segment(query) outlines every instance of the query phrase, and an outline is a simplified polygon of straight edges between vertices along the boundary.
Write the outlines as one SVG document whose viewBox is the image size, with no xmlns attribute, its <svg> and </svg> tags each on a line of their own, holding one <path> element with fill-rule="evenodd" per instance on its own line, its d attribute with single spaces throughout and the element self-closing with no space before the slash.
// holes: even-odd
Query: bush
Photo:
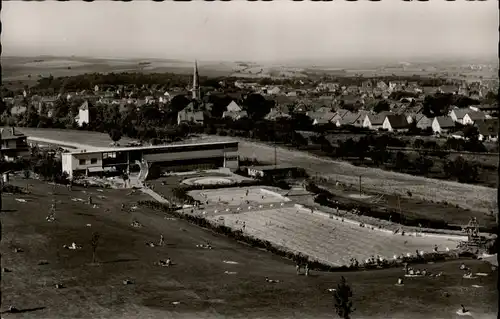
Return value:
<svg viewBox="0 0 500 319">
<path fill-rule="evenodd" d="M 24 194 L 27 192 L 22 188 L 14 185 L 8 184 L 4 184 L 1 188 L 3 193 L 18 194 Z"/>
</svg>

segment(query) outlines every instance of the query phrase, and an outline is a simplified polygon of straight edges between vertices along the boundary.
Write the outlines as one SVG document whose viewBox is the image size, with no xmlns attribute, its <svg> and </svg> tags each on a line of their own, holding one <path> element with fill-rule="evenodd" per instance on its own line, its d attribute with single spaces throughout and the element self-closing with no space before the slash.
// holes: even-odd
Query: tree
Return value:
<svg viewBox="0 0 500 319">
<path fill-rule="evenodd" d="M 336 312 L 339 317 L 343 319 L 350 319 L 350 316 L 354 310 L 351 299 L 353 295 L 351 288 L 347 283 L 345 278 L 342 275 L 341 280 L 336 289 L 334 295 Z"/>
<path fill-rule="evenodd" d="M 92 235 L 91 243 L 92 249 L 92 263 L 95 263 L 96 251 L 99 244 L 100 235 L 98 232 L 94 232 Z"/>
<path fill-rule="evenodd" d="M 423 107 L 423 114 L 430 118 L 447 114 L 448 110 L 451 105 L 453 101 L 453 96 L 450 94 L 438 94 L 431 96 L 426 96 L 424 100 Z"/>
<path fill-rule="evenodd" d="M 427 174 L 432 167 L 433 165 L 433 161 L 429 158 L 424 156 L 420 156 L 416 159 L 415 163 L 415 167 L 419 172 L 420 173 L 424 175 Z"/>
<path fill-rule="evenodd" d="M 270 111 L 271 107 L 270 102 L 265 99 L 261 94 L 254 93 L 247 96 L 247 97 L 243 102 L 243 107 L 247 112 L 248 116 L 252 119 L 257 120 L 264 118 Z"/>
<path fill-rule="evenodd" d="M 108 133 L 111 139 L 114 143 L 118 142 L 121 138 L 122 137 L 122 133 L 121 131 L 116 129 L 113 129 L 108 132 Z"/>
<path fill-rule="evenodd" d="M 479 176 L 478 168 L 477 164 L 466 161 L 463 157 L 459 156 L 453 161 L 447 161 L 444 166 L 443 169 L 447 177 L 455 177 L 459 182 L 463 183 L 467 183 L 476 182 Z"/>
<path fill-rule="evenodd" d="M 370 157 L 375 165 L 378 166 L 382 164 L 387 161 L 388 154 L 386 153 L 388 152 L 383 149 L 373 149 L 369 154 Z"/>
<path fill-rule="evenodd" d="M 396 154 L 395 162 L 395 166 L 398 170 L 402 171 L 407 168 L 408 168 L 409 164 L 409 162 L 408 158 L 406 154 L 400 151 L 399 150 Z"/>
<path fill-rule="evenodd" d="M 465 138 L 472 141 L 477 141 L 479 137 L 479 132 L 477 128 L 477 127 L 470 125 L 466 125 L 463 130 L 464 135 L 464 139 Z"/>
<path fill-rule="evenodd" d="M 178 112 L 184 109 L 190 102 L 190 100 L 186 97 L 183 95 L 175 95 L 170 102 L 169 109 L 170 110 L 174 112 Z"/>
<path fill-rule="evenodd" d="M 388 111 L 390 110 L 390 106 L 388 102 L 384 100 L 380 101 L 375 105 L 373 110 L 374 112 L 379 113 L 384 111 Z"/>
<path fill-rule="evenodd" d="M 417 149 L 423 148 L 424 144 L 424 140 L 420 139 L 415 139 L 415 141 L 413 143 L 413 147 Z"/>
</svg>

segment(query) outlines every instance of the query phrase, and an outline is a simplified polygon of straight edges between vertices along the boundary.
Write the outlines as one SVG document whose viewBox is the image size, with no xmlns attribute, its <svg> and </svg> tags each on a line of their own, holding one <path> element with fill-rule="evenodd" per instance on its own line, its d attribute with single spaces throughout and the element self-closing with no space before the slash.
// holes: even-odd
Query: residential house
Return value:
<svg viewBox="0 0 500 319">
<path fill-rule="evenodd" d="M 399 83 L 393 82 L 389 82 L 388 89 L 388 91 L 393 92 L 395 91 L 398 84 Z"/>
<path fill-rule="evenodd" d="M 346 95 L 339 97 L 338 103 L 339 102 L 343 107 L 350 108 L 358 109 L 361 108 L 364 104 L 363 98 L 362 100 L 361 97 L 350 95 Z"/>
<path fill-rule="evenodd" d="M 352 86 L 348 86 L 345 91 L 347 93 L 345 94 L 351 95 L 355 95 L 360 93 L 360 91 L 359 87 L 358 87 L 354 85 L 350 85 Z"/>
<path fill-rule="evenodd" d="M 472 111 L 468 108 L 455 108 L 450 111 L 449 115 L 453 121 L 458 123 L 463 124 L 463 120 L 465 115 L 469 112 L 471 112 Z"/>
<path fill-rule="evenodd" d="M 276 120 L 279 118 L 290 118 L 292 117 L 288 114 L 282 111 L 275 108 L 272 108 L 268 114 L 265 117 L 266 120 L 270 120 L 271 121 Z"/>
<path fill-rule="evenodd" d="M 241 81 L 238 80 L 234 82 L 234 85 L 236 88 L 243 89 L 245 88 L 245 84 Z"/>
<path fill-rule="evenodd" d="M 190 103 L 182 110 L 178 112 L 177 121 L 178 125 L 182 124 L 183 123 L 191 123 L 202 124 L 204 123 L 204 119 L 205 117 L 203 111 L 202 112 L 199 108 L 198 109 L 192 101 L 191 103 Z"/>
<path fill-rule="evenodd" d="M 392 114 L 391 112 L 382 112 L 378 114 L 367 114 L 364 119 L 363 122 L 363 127 L 368 128 L 372 130 L 376 130 L 381 129 L 385 120 L 386 116 Z"/>
<path fill-rule="evenodd" d="M 450 134 L 450 136 L 451 138 L 456 139 L 460 139 L 464 140 L 465 138 L 464 133 L 461 131 L 457 131 Z"/>
<path fill-rule="evenodd" d="M 385 91 L 377 87 L 376 87 L 372 90 L 372 94 L 370 96 L 374 98 L 379 98 L 384 96 L 384 93 Z"/>
<path fill-rule="evenodd" d="M 458 94 L 461 95 L 465 96 L 469 96 L 469 91 L 468 87 L 463 85 L 464 86 L 460 86 L 458 90 Z"/>
<path fill-rule="evenodd" d="M 377 88 L 383 91 L 385 91 L 389 89 L 388 85 L 383 81 L 378 81 L 376 87 L 377 85 Z"/>
<path fill-rule="evenodd" d="M 382 128 L 387 130 L 391 132 L 400 131 L 404 131 L 408 130 L 409 127 L 408 122 L 406 116 L 405 116 L 401 114 L 392 114 L 386 116 L 382 125 Z"/>
<path fill-rule="evenodd" d="M 373 87 L 372 81 L 371 80 L 367 80 L 362 82 L 362 85 L 361 85 L 364 90 L 371 90 Z"/>
<path fill-rule="evenodd" d="M 479 135 L 478 137 L 480 141 L 496 141 L 498 140 L 499 128 L 499 123 L 498 119 L 486 119 L 484 120 L 479 120 L 474 123 L 474 126 L 477 127 Z"/>
<path fill-rule="evenodd" d="M 432 95 L 438 92 L 438 88 L 434 87 L 425 86 L 421 88 L 422 94 L 426 96 L 428 95 Z"/>
<path fill-rule="evenodd" d="M 248 117 L 248 113 L 246 111 L 242 110 L 240 111 L 225 111 L 224 110 L 222 118 L 230 118 L 234 120 L 238 120 L 245 117 Z"/>
<path fill-rule="evenodd" d="M 340 109 L 336 111 L 334 117 L 332 118 L 332 122 L 335 123 L 340 120 L 345 116 L 351 112 L 345 109 Z"/>
<path fill-rule="evenodd" d="M 307 112 L 306 115 L 313 120 L 313 125 L 323 124 L 327 124 L 332 122 L 330 121 L 334 118 L 335 114 L 336 113 L 329 111 L 324 112 L 326 111 L 320 112 L 322 111 L 318 111 L 314 112 Z"/>
<path fill-rule="evenodd" d="M 25 113 L 27 111 L 27 107 L 26 107 L 22 105 L 16 105 L 12 107 L 10 111 L 11 115 L 15 116 L 18 115 Z"/>
<path fill-rule="evenodd" d="M 332 112 L 332 108 L 330 107 L 324 106 L 319 107 L 318 110 L 317 108 L 315 112 L 323 112 L 321 113 L 328 112 Z M 334 111 L 333 113 L 335 113 Z"/>
<path fill-rule="evenodd" d="M 420 113 L 412 113 L 407 115 L 407 120 L 409 124 L 413 123 L 414 120 L 416 123 L 416 127 L 420 129 L 424 130 L 432 126 L 432 119 L 425 116 L 424 114 Z"/>
<path fill-rule="evenodd" d="M 438 88 L 438 92 L 444 94 L 457 94 L 459 90 L 458 89 L 456 86 L 450 85 L 443 85 Z"/>
<path fill-rule="evenodd" d="M 148 104 L 152 104 L 156 102 L 156 100 L 154 96 L 146 96 L 145 99 L 145 103 Z"/>
<path fill-rule="evenodd" d="M 266 92 L 268 95 L 277 95 L 281 93 L 281 89 L 278 87 L 276 86 L 270 89 L 267 89 Z"/>
<path fill-rule="evenodd" d="M 339 84 L 337 83 L 319 83 L 315 90 L 317 92 L 332 92 L 336 91 L 339 87 Z"/>
<path fill-rule="evenodd" d="M 158 98 L 160 99 L 160 103 L 168 103 L 172 98 L 172 97 L 168 91 L 165 91 L 163 95 L 163 97 Z"/>
<path fill-rule="evenodd" d="M 480 111 L 470 111 L 466 113 L 463 118 L 462 124 L 467 125 L 473 124 L 477 121 L 486 119 L 486 117 L 484 113 Z"/>
<path fill-rule="evenodd" d="M 18 131 L 13 127 L 8 128 L 1 128 L 1 146 L 0 153 L 2 158 L 8 161 L 12 161 L 18 158 L 30 155 L 30 149 L 27 143 L 27 136 L 22 133 Z"/>
<path fill-rule="evenodd" d="M 85 124 L 89 124 L 93 117 L 92 106 L 89 102 L 90 101 L 86 101 L 82 103 L 82 104 L 79 108 L 79 112 L 75 119 L 78 125 L 78 126 L 82 127 Z"/>
<path fill-rule="evenodd" d="M 474 111 L 481 111 L 487 114 L 494 113 L 492 112 L 498 111 L 498 105 L 482 104 L 484 105 L 473 105 L 469 106 L 470 109 Z"/>
<path fill-rule="evenodd" d="M 234 100 L 229 103 L 229 104 L 226 108 L 227 111 L 230 112 L 238 112 L 242 111 L 242 109 Z"/>
<path fill-rule="evenodd" d="M 367 112 L 363 111 L 358 111 L 360 112 L 352 113 L 354 112 L 349 112 L 335 122 L 335 124 L 337 127 L 349 125 L 358 127 L 362 127 L 364 119 L 367 114 Z"/>
<path fill-rule="evenodd" d="M 432 125 L 431 125 L 433 132 L 439 134 L 448 132 L 451 129 L 455 127 L 455 123 L 453 120 L 450 116 L 441 116 L 433 118 Z"/>
</svg>

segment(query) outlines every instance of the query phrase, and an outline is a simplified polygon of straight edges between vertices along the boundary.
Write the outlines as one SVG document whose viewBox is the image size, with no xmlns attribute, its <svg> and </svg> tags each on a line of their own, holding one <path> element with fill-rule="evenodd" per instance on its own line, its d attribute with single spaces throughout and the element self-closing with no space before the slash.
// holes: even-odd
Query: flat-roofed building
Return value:
<svg viewBox="0 0 500 319">
<path fill-rule="evenodd" d="M 147 172 L 153 163 L 163 170 L 174 171 L 184 171 L 225 167 L 233 171 L 237 170 L 239 166 L 238 146 L 238 142 L 234 141 L 225 141 L 223 142 L 214 142 L 151 146 L 127 147 L 119 147 L 74 151 L 62 154 L 62 169 L 72 178 L 79 175 L 87 175 L 93 173 L 103 172 L 110 169 L 114 169 L 129 172 L 138 168 L 141 171 L 139 175 L 146 179 Z"/>
<path fill-rule="evenodd" d="M 13 126 L 8 128 L 1 128 L 1 146 L 0 153 L 2 158 L 7 161 L 13 161 L 20 157 L 25 157 L 30 155 L 30 150 L 29 146 L 27 142 L 27 136 L 22 133 L 23 132 L 17 131 Z"/>
</svg>

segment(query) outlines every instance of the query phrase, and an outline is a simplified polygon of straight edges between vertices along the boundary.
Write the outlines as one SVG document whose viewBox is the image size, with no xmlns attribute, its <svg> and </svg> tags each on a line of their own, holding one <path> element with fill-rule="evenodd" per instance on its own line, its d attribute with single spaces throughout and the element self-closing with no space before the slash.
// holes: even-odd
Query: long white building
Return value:
<svg viewBox="0 0 500 319">
<path fill-rule="evenodd" d="M 184 170 L 207 169 L 225 167 L 233 171 L 237 170 L 239 166 L 238 147 L 238 142 L 233 141 L 217 142 L 183 144 L 154 146 L 126 147 L 119 147 L 85 150 L 78 150 L 62 154 L 62 170 L 68 174 L 70 178 L 80 175 L 102 172 L 108 169 L 113 168 L 125 171 L 130 172 L 131 168 L 140 168 L 142 174 L 144 170 L 147 170 L 154 163 L 166 170 L 175 171 Z"/>
</svg>

